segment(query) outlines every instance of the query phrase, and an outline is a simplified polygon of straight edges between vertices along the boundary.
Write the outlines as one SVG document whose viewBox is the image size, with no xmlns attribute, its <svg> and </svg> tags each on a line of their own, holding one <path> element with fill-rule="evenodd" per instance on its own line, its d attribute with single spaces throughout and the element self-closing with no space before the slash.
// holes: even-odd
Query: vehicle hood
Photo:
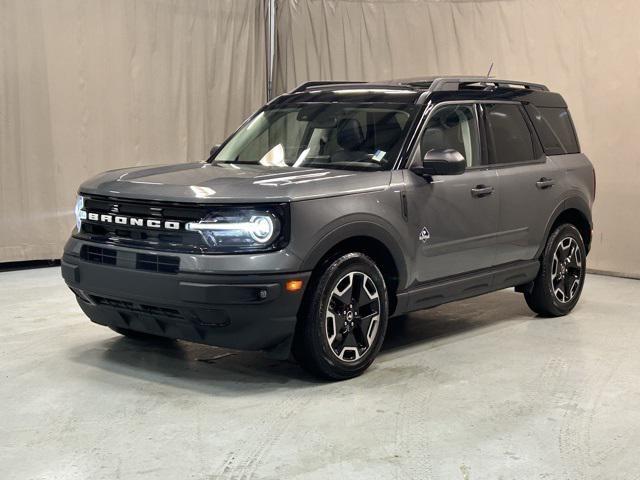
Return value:
<svg viewBox="0 0 640 480">
<path fill-rule="evenodd" d="M 251 203 L 295 201 L 308 199 L 360 193 L 388 188 L 392 172 L 367 172 L 311 168 L 271 167 L 256 165 L 221 163 L 217 164 L 201 163 L 180 164 L 129 168 L 109 171 L 96 176 L 83 183 L 80 188 L 81 193 L 127 198 L 165 201 L 211 203 Z"/>
</svg>

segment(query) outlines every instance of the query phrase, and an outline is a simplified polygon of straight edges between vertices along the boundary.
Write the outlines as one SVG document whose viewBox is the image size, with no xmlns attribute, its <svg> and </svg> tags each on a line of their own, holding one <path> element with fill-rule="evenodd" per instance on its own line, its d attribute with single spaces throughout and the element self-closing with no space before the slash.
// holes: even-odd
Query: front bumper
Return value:
<svg viewBox="0 0 640 480">
<path fill-rule="evenodd" d="M 278 357 L 286 357 L 295 328 L 298 310 L 311 272 L 288 274 L 222 274 L 182 272 L 172 273 L 159 273 L 96 263 L 65 253 L 61 263 L 63 279 L 76 295 L 81 308 L 93 322 L 110 327 L 120 327 L 170 338 L 244 350 L 270 350 Z M 284 283 L 293 279 L 303 279 L 303 289 L 296 292 L 286 292 Z"/>
</svg>

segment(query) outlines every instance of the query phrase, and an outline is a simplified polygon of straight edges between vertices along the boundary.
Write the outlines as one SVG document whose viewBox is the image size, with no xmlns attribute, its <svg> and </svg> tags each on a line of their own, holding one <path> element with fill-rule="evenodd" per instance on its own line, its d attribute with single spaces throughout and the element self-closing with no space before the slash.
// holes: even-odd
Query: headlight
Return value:
<svg viewBox="0 0 640 480">
<path fill-rule="evenodd" d="M 76 226 L 77 232 L 80 232 L 81 228 L 82 220 L 87 219 L 87 214 L 84 208 L 84 197 L 80 195 L 77 196 L 74 212 L 75 210 Z"/>
<path fill-rule="evenodd" d="M 200 221 L 187 223 L 186 230 L 199 232 L 209 247 L 215 250 L 232 252 L 243 251 L 270 250 L 281 247 L 283 236 L 283 229 L 281 216 L 271 209 L 260 210 L 255 209 L 240 208 L 236 211 L 228 211 L 212 212 Z"/>
</svg>

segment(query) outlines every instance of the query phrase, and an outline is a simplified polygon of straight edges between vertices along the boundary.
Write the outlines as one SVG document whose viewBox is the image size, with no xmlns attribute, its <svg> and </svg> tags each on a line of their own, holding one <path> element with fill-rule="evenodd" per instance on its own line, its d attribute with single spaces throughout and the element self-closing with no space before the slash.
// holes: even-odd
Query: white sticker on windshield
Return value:
<svg viewBox="0 0 640 480">
<path fill-rule="evenodd" d="M 382 160 L 386 154 L 386 152 L 381 150 L 377 150 L 373 156 L 372 158 L 374 161 L 378 161 L 378 162 Z"/>
</svg>

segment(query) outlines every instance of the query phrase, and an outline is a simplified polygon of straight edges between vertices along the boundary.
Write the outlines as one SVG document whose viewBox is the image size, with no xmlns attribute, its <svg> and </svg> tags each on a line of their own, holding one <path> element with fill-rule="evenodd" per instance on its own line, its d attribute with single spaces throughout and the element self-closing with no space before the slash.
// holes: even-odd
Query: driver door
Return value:
<svg viewBox="0 0 640 480">
<path fill-rule="evenodd" d="M 499 197 L 497 171 L 487 167 L 487 156 L 482 147 L 477 107 L 472 103 L 438 105 L 430 114 L 413 154 L 411 164 L 418 165 L 428 150 L 435 149 L 456 149 L 467 159 L 467 170 L 461 175 L 434 175 L 431 183 L 409 170 L 404 171 L 407 203 L 407 218 L 410 230 L 415 237 L 415 276 L 418 283 L 428 282 L 488 268 L 494 266 L 496 254 L 496 234 L 499 223 Z"/>
</svg>

